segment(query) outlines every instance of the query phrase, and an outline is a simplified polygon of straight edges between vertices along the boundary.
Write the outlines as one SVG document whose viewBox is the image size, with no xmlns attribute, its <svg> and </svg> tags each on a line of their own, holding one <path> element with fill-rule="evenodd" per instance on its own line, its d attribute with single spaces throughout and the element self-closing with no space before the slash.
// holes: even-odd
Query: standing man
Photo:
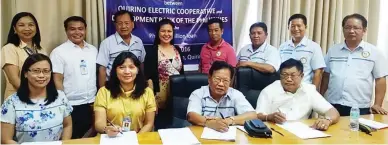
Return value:
<svg viewBox="0 0 388 145">
<path fill-rule="evenodd" d="M 288 24 L 288 28 L 290 31 L 292 39 L 285 42 L 279 47 L 281 59 L 282 63 L 283 62 L 291 58 L 299 60 L 303 63 L 304 71 L 304 76 L 303 81 L 306 82 L 311 83 L 315 85 L 318 90 L 320 86 L 322 72 L 324 67 L 326 67 L 321 48 L 318 44 L 309 39 L 305 36 L 305 32 L 307 27 L 307 19 L 304 15 L 300 14 L 293 14 L 289 19 Z"/>
<path fill-rule="evenodd" d="M 92 126 L 93 111 L 91 107 L 94 101 L 97 90 L 96 85 L 96 65 L 97 49 L 93 46 L 84 41 L 86 34 L 86 29 L 87 25 L 84 19 L 78 16 L 71 16 L 64 21 L 64 26 L 68 40 L 53 50 L 50 56 L 53 66 L 54 80 L 56 88 L 65 92 L 68 99 L 74 110 L 71 115 L 72 116 L 73 128 L 72 139 L 81 138 L 88 130 Z"/>
<path fill-rule="evenodd" d="M 232 46 L 223 39 L 222 36 L 224 30 L 223 27 L 223 21 L 217 18 L 213 18 L 208 21 L 208 31 L 210 39 L 210 41 L 203 46 L 201 50 L 200 57 L 199 72 L 208 74 L 209 70 L 211 66 L 214 61 L 224 61 L 233 66 L 234 68 L 236 65 L 237 61 L 235 52 Z"/>
<path fill-rule="evenodd" d="M 362 40 L 363 37 L 367 29 L 367 20 L 361 14 L 353 14 L 345 17 L 342 22 L 343 32 L 345 38 L 344 42 L 335 45 L 330 48 L 325 58 L 327 66 L 323 75 L 321 94 L 325 94 L 327 99 L 339 112 L 341 116 L 349 116 L 351 107 L 355 106 L 360 108 L 360 114 L 362 115 L 372 113 L 370 112 L 386 115 L 388 114 L 388 112 L 382 108 L 384 97 L 386 90 L 386 77 L 388 74 L 385 63 L 388 61 L 382 56 L 380 51 L 373 45 Z M 373 106 L 371 103 L 373 92 L 373 88 L 375 91 L 375 100 Z M 375 88 L 373 87 L 375 81 Z"/>
<path fill-rule="evenodd" d="M 109 79 L 109 76 L 114 59 L 122 52 L 129 51 L 136 55 L 141 62 L 143 62 L 146 54 L 142 40 L 138 36 L 132 35 L 132 31 L 134 27 L 134 17 L 132 13 L 125 10 L 120 10 L 114 14 L 114 24 L 115 22 L 116 33 L 111 35 L 101 42 L 101 43 L 97 59 L 97 64 L 99 64 L 99 87 L 104 86 L 106 81 Z M 143 64 L 142 67 L 143 69 Z"/>
<path fill-rule="evenodd" d="M 280 64 L 280 58 L 279 51 L 274 47 L 265 41 L 268 35 L 267 30 L 267 25 L 263 22 L 259 22 L 251 25 L 250 30 L 250 34 L 249 34 L 252 44 L 247 45 L 241 49 L 241 50 L 238 56 L 238 62 L 237 67 L 250 67 L 258 71 L 266 73 L 272 73 L 276 72 L 279 68 Z"/>
</svg>

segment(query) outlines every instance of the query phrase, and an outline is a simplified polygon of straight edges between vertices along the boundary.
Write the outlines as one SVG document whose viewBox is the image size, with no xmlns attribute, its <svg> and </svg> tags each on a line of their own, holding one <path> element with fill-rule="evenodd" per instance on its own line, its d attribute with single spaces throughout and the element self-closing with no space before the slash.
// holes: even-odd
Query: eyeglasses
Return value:
<svg viewBox="0 0 388 145">
<path fill-rule="evenodd" d="M 290 76 L 292 80 L 296 79 L 298 77 L 302 75 L 300 74 L 289 74 L 283 73 L 285 74 L 280 74 L 280 78 L 283 79 L 288 79 Z"/>
<path fill-rule="evenodd" d="M 218 77 L 213 77 L 212 79 L 214 83 L 219 84 L 217 83 L 223 82 L 225 84 L 229 84 L 230 82 L 230 80 L 224 79 L 222 79 Z"/>
<path fill-rule="evenodd" d="M 364 29 L 361 27 L 354 27 L 350 26 L 346 26 L 345 25 L 344 30 L 349 31 L 351 31 L 353 28 L 354 31 L 358 31 Z"/>
<path fill-rule="evenodd" d="M 40 69 L 31 69 L 33 70 L 29 69 L 28 71 L 32 73 L 34 75 L 38 75 L 42 73 L 45 75 L 50 75 L 51 74 L 51 70 L 47 69 L 42 69 L 44 70 Z"/>
</svg>

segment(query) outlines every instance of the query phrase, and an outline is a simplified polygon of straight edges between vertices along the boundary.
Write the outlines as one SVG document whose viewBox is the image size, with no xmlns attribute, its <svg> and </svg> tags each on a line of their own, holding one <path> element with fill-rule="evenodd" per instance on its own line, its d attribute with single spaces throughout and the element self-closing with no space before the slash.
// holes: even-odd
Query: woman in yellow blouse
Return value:
<svg viewBox="0 0 388 145">
<path fill-rule="evenodd" d="M 153 90 L 148 88 L 142 71 L 140 68 L 141 63 L 133 53 L 129 52 L 122 52 L 114 60 L 110 74 L 111 76 L 105 86 L 99 89 L 94 105 L 95 119 L 95 128 L 98 133 L 106 133 L 110 136 L 115 136 L 125 124 L 123 124 L 124 118 L 129 117 L 131 118 L 130 130 L 138 132 L 147 132 L 152 131 L 155 116 L 156 106 Z M 111 122 L 115 125 L 113 126 L 108 122 Z"/>
<path fill-rule="evenodd" d="M 40 34 L 38 23 L 35 17 L 31 13 L 25 12 L 20 12 L 13 17 L 6 44 L 2 47 L 1 52 L 1 67 L 5 74 L 6 78 L 6 85 L 4 97 L 6 98 L 16 92 L 20 85 L 20 71 L 22 67 L 24 62 L 28 56 L 37 53 L 41 53 L 47 55 L 43 50 L 40 44 L 41 39 Z"/>
</svg>

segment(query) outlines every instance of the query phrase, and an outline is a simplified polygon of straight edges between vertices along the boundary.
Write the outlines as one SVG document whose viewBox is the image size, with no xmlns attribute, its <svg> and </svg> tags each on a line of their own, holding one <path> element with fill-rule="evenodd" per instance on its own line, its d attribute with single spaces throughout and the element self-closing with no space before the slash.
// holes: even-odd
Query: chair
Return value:
<svg viewBox="0 0 388 145">
<path fill-rule="evenodd" d="M 186 117 L 187 111 L 187 107 L 189 102 L 189 98 L 191 94 L 194 90 L 198 89 L 202 86 L 208 85 L 208 77 L 206 74 L 196 73 L 187 73 L 183 75 L 176 75 L 170 76 L 170 95 L 168 103 L 168 107 L 172 113 L 172 117 L 171 115 L 172 121 L 170 127 L 171 128 L 179 128 L 188 126 L 192 125 L 187 121 Z"/>
<path fill-rule="evenodd" d="M 260 93 L 264 88 L 280 78 L 279 74 L 277 73 L 263 73 L 251 68 L 247 67 L 238 67 L 236 71 L 236 77 L 235 88 L 243 93 L 246 97 L 249 102 L 252 106 L 254 108 L 256 108 L 257 100 Z"/>
</svg>

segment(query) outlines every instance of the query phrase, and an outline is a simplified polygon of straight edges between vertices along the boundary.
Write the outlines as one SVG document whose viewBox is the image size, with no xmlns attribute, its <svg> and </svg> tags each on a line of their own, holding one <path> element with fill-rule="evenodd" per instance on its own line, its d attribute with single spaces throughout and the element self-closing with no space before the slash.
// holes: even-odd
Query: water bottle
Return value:
<svg viewBox="0 0 388 145">
<path fill-rule="evenodd" d="M 355 105 L 354 104 L 350 111 L 350 130 L 353 131 L 358 131 L 359 129 L 359 122 L 360 112 L 359 108 Z"/>
</svg>

